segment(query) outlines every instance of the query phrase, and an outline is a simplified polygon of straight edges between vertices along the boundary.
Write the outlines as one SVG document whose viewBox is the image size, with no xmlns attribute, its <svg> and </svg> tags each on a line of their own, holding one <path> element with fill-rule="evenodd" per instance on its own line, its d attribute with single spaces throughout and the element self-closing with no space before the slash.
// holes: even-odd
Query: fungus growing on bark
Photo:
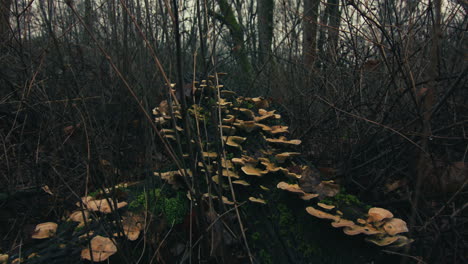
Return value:
<svg viewBox="0 0 468 264">
<path fill-rule="evenodd" d="M 270 106 L 269 102 L 270 101 L 262 97 L 254 97 L 256 98 L 251 98 L 251 100 L 255 105 L 258 108 L 268 108 Z"/>
<path fill-rule="evenodd" d="M 301 140 L 296 139 L 294 140 L 287 140 L 286 137 L 282 136 L 281 137 L 277 139 L 267 138 L 266 139 L 267 142 L 279 144 L 292 145 L 299 145 L 301 144 Z"/>
<path fill-rule="evenodd" d="M 330 214 L 316 209 L 312 207 L 307 207 L 306 210 L 308 213 L 318 218 L 325 219 L 329 219 L 334 221 L 337 222 L 340 220 L 340 217 L 335 215 Z"/>
<path fill-rule="evenodd" d="M 301 178 L 301 175 L 295 173 L 290 171 L 287 169 L 280 167 L 280 169 L 283 173 L 286 176 L 292 179 L 296 180 Z"/>
<path fill-rule="evenodd" d="M 242 148 L 241 145 L 246 139 L 245 137 L 233 136 L 223 136 L 223 140 L 225 140 L 226 144 L 226 145 L 237 148 L 241 149 Z"/>
<path fill-rule="evenodd" d="M 107 260 L 111 256 L 117 252 L 117 248 L 114 241 L 109 238 L 100 236 L 98 235 L 93 238 L 90 242 L 90 248 L 88 247 L 82 250 L 81 255 L 82 258 L 88 260 L 96 262 L 101 262 Z M 90 250 L 91 247 L 91 252 Z"/>
<path fill-rule="evenodd" d="M 226 177 L 236 178 L 237 179 L 241 177 L 236 173 L 234 171 L 223 169 L 222 172 L 223 176 Z"/>
<path fill-rule="evenodd" d="M 259 159 L 262 165 L 264 165 L 269 172 L 276 172 L 280 170 L 280 167 L 277 167 L 275 163 L 270 162 L 267 158 L 261 158 Z"/>
<path fill-rule="evenodd" d="M 401 219 L 397 218 L 392 218 L 385 222 L 384 226 L 383 227 L 387 234 L 392 235 L 392 236 L 401 233 L 407 232 L 410 230 L 408 230 L 406 222 Z"/>
<path fill-rule="evenodd" d="M 245 163 L 243 159 L 241 158 L 232 158 L 231 160 L 233 164 L 239 165 L 243 165 L 241 166 L 245 165 Z"/>
<path fill-rule="evenodd" d="M 306 201 L 310 200 L 319 196 L 319 194 L 306 193 L 300 197 L 301 199 Z"/>
<path fill-rule="evenodd" d="M 252 202 L 256 203 L 265 204 L 266 204 L 266 201 L 262 199 L 253 197 L 249 197 L 248 199 Z"/>
<path fill-rule="evenodd" d="M 278 163 L 284 163 L 286 160 L 287 159 L 291 157 L 300 155 L 302 153 L 296 152 L 284 152 L 282 153 L 276 154 L 275 157 Z"/>
<path fill-rule="evenodd" d="M 76 227 L 80 227 L 84 226 L 85 222 L 87 222 L 89 218 L 89 211 L 85 210 L 78 210 L 73 212 L 72 212 L 69 217 L 70 222 L 71 221 L 77 222 L 80 224 Z"/>
<path fill-rule="evenodd" d="M 361 234 L 371 235 L 380 234 L 384 233 L 384 232 L 373 227 L 369 225 L 364 226 L 356 225 L 352 225 L 354 226 L 345 227 L 343 230 L 344 233 L 348 235 L 357 235 L 363 233 Z"/>
<path fill-rule="evenodd" d="M 143 217 L 139 215 L 130 214 L 122 217 L 122 226 L 124 233 L 124 234 L 128 239 L 128 240 L 132 241 L 136 240 L 139 236 L 141 231 L 144 227 L 144 219 Z"/>
<path fill-rule="evenodd" d="M 267 132 L 271 132 L 272 130 L 272 128 L 271 127 L 260 123 L 256 123 L 256 126 L 261 128 L 263 131 Z"/>
<path fill-rule="evenodd" d="M 43 223 L 36 225 L 35 229 L 31 237 L 34 239 L 42 239 L 49 238 L 55 236 L 58 225 L 56 223 L 52 222 L 47 222 Z"/>
<path fill-rule="evenodd" d="M 250 184 L 244 180 L 236 180 L 231 182 L 234 184 L 236 184 L 246 186 L 250 186 Z"/>
<path fill-rule="evenodd" d="M 233 110 L 237 110 L 243 114 L 251 120 L 253 120 L 255 118 L 255 114 L 249 109 L 245 108 L 236 108 Z"/>
<path fill-rule="evenodd" d="M 288 128 L 288 126 L 275 125 L 277 126 L 272 126 L 270 131 L 269 132 L 269 133 L 274 134 L 285 133 L 289 133 Z"/>
<path fill-rule="evenodd" d="M 355 225 L 355 223 L 353 221 L 345 219 L 340 219 L 337 221 L 335 221 L 331 223 L 332 226 L 336 228 L 347 227 L 351 227 Z"/>
<path fill-rule="evenodd" d="M 158 173 L 160 172 L 154 172 L 155 177 L 156 176 L 159 176 L 169 184 L 175 189 L 178 189 L 182 187 L 182 182 L 183 182 L 182 178 L 183 176 L 183 172 L 179 171 L 167 171 L 169 172 L 164 172 Z M 190 176 L 191 175 L 190 171 L 187 170 Z"/>
<path fill-rule="evenodd" d="M 277 184 L 277 188 L 280 189 L 294 193 L 297 193 L 304 194 L 304 191 L 296 184 L 289 184 L 285 182 L 281 182 Z"/>
<path fill-rule="evenodd" d="M 246 175 L 255 176 L 261 177 L 263 175 L 269 172 L 267 171 L 269 170 L 265 170 L 263 171 L 248 164 L 248 165 L 243 166 L 241 169 Z"/>
<path fill-rule="evenodd" d="M 236 120 L 238 121 L 234 123 L 234 127 L 235 126 L 240 129 L 244 131 L 249 133 L 253 131 L 258 128 L 257 123 L 256 125 L 255 121 L 250 121 Z"/>
<path fill-rule="evenodd" d="M 393 216 L 393 214 L 389 211 L 385 209 L 376 207 L 368 209 L 370 210 L 368 212 L 369 219 L 368 217 L 368 222 L 379 222 L 387 218 L 392 218 Z"/>
<path fill-rule="evenodd" d="M 117 204 L 112 200 L 109 198 L 102 199 L 98 200 L 96 200 L 92 197 L 88 196 L 89 197 L 84 197 L 84 200 L 82 197 L 83 205 L 90 211 L 99 212 L 107 214 L 111 212 L 126 206 L 128 202 L 118 202 Z"/>
<path fill-rule="evenodd" d="M 217 157 L 217 153 L 215 152 L 204 152 L 202 153 L 204 158 L 207 159 L 209 158 L 212 159 Z"/>
<path fill-rule="evenodd" d="M 280 119 L 281 117 L 281 115 L 277 114 L 275 114 L 276 110 L 268 111 L 264 109 L 259 109 L 258 112 L 260 116 L 261 117 L 257 117 L 256 120 L 257 121 L 259 122 L 269 118 Z"/>
<path fill-rule="evenodd" d="M 226 118 L 222 119 L 222 123 L 228 124 L 232 124 L 234 123 L 236 119 L 234 115 L 227 115 Z"/>
<path fill-rule="evenodd" d="M 330 205 L 322 203 L 318 202 L 320 203 L 317 203 L 318 206 L 322 208 L 327 210 L 331 210 L 335 208 L 335 207 L 334 205 Z"/>
</svg>

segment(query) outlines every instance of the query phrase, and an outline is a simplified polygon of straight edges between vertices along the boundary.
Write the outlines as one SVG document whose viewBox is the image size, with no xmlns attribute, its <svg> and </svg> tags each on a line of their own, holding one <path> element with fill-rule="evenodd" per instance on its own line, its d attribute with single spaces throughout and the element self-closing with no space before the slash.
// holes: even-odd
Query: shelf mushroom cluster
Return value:
<svg viewBox="0 0 468 264">
<path fill-rule="evenodd" d="M 310 176 L 311 168 L 296 160 L 300 153 L 296 151 L 302 140 L 288 138 L 289 128 L 281 123 L 281 115 L 274 110 L 270 110 L 270 101 L 261 97 L 252 98 L 242 97 L 236 97 L 234 92 L 223 90 L 219 92 L 220 85 L 215 85 L 213 79 L 203 82 L 193 89 L 200 94 L 206 96 L 190 107 L 188 113 L 198 123 L 197 127 L 207 127 L 212 130 L 205 134 L 221 133 L 223 141 L 225 154 L 221 157 L 216 153 L 212 138 L 202 135 L 202 140 L 198 143 L 202 149 L 202 159 L 197 162 L 197 171 L 192 174 L 202 173 L 209 175 L 213 182 L 225 188 L 233 186 L 237 189 L 245 189 L 254 196 L 250 196 L 246 199 L 253 203 L 265 204 L 268 202 L 261 193 L 271 190 L 260 183 L 264 179 L 278 179 L 274 177 L 284 175 L 276 188 L 293 193 L 301 199 L 311 203 L 314 198 L 321 200 L 339 194 L 340 186 L 331 180 L 325 180 L 320 177 Z M 387 210 L 379 208 L 371 208 L 365 217 L 356 219 L 346 219 L 337 207 L 319 202 L 314 206 L 306 207 L 308 213 L 317 217 L 332 220 L 332 226 L 336 228 L 343 228 L 344 233 L 348 235 L 364 234 L 368 236 L 366 240 L 380 246 L 402 246 L 412 242 L 412 240 L 400 234 L 408 231 L 406 224 L 403 220 L 396 218 Z M 180 118 L 180 107 L 173 101 L 171 110 L 166 100 L 153 110 L 155 121 L 164 137 L 175 140 L 176 135 L 183 137 Z M 178 187 L 174 175 L 181 175 L 177 170 L 171 172 L 155 173 L 172 185 Z M 229 197 L 222 196 L 222 202 L 227 205 L 233 205 L 238 202 Z M 202 199 L 219 199 L 218 196 L 205 193 Z M 210 122 L 219 118 L 218 127 L 206 126 Z M 214 113 L 222 115 L 215 119 L 210 115 Z M 176 118 L 175 122 L 167 122 L 172 116 Z"/>
<path fill-rule="evenodd" d="M 89 240 L 87 245 L 81 250 L 81 258 L 95 262 L 101 262 L 106 260 L 117 252 L 116 242 L 116 238 L 121 236 L 131 241 L 137 240 L 141 232 L 144 228 L 145 219 L 142 215 L 126 211 L 121 213 L 121 218 L 120 225 L 122 228 L 120 233 L 114 233 L 113 238 L 101 236 L 96 234 L 95 229 L 96 225 L 102 217 L 105 217 L 115 211 L 127 206 L 127 202 L 123 201 L 115 201 L 109 198 L 105 198 L 111 189 L 104 189 L 104 192 L 101 192 L 95 196 L 97 197 L 87 196 L 82 197 L 80 201 L 75 204 L 79 208 L 71 213 L 66 221 L 79 223 L 73 233 L 81 239 Z M 49 239 L 58 236 L 57 231 L 59 224 L 52 222 L 47 222 L 36 225 L 35 229 L 31 236 L 34 239 Z M 118 185 L 113 188 L 118 193 L 118 188 L 130 186 L 137 183 Z M 84 226 L 87 231 L 81 235 Z M 99 196 L 104 198 L 98 199 Z"/>
<path fill-rule="evenodd" d="M 306 210 L 309 214 L 322 219 L 329 219 L 333 221 L 331 225 L 336 228 L 343 228 L 344 233 L 351 236 L 361 234 L 367 235 L 366 240 L 379 246 L 383 246 L 402 247 L 412 242 L 413 240 L 401 234 L 409 231 L 407 227 L 406 222 L 398 218 L 393 218 L 393 214 L 386 209 L 374 207 L 369 209 L 367 219 L 358 218 L 354 221 L 344 218 L 342 213 L 333 206 L 320 203 L 316 203 L 320 209 L 311 206 L 306 208 Z"/>
</svg>

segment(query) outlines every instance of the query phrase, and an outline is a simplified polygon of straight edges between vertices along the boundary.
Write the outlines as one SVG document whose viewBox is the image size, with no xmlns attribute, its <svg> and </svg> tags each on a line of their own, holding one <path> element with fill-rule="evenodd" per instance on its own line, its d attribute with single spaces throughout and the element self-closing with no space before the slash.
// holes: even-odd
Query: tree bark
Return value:
<svg viewBox="0 0 468 264">
<path fill-rule="evenodd" d="M 227 0 L 217 0 L 220 7 L 221 15 L 215 13 L 215 17 L 226 25 L 229 29 L 233 45 L 232 50 L 233 54 L 240 65 L 242 69 L 245 74 L 247 80 L 250 81 L 252 73 L 252 67 L 246 52 L 245 49 L 244 37 L 244 33 L 234 14 L 232 7 L 229 4 Z"/>
<path fill-rule="evenodd" d="M 10 27 L 9 19 L 10 17 L 10 9 L 12 2 L 12 0 L 0 0 L 0 45 L 5 43 L 9 39 Z"/>
<path fill-rule="evenodd" d="M 303 51 L 304 63 L 307 68 L 312 67 L 314 63 L 317 56 L 316 40 L 317 30 L 318 8 L 321 0 L 304 0 L 304 6 L 303 29 Z"/>
<path fill-rule="evenodd" d="M 274 25 L 273 21 L 274 7 L 274 0 L 258 0 L 257 5 L 257 11 L 258 17 L 257 21 L 258 25 L 259 43 L 259 60 L 260 64 L 264 64 L 269 56 L 271 55 L 271 49 L 273 34 L 273 29 Z"/>
<path fill-rule="evenodd" d="M 339 31 L 341 20 L 341 12 L 339 4 L 339 0 L 328 0 L 327 5 L 329 7 L 328 26 L 327 30 L 328 34 L 327 53 L 333 61 L 337 61 L 337 52 L 339 36 Z"/>
</svg>

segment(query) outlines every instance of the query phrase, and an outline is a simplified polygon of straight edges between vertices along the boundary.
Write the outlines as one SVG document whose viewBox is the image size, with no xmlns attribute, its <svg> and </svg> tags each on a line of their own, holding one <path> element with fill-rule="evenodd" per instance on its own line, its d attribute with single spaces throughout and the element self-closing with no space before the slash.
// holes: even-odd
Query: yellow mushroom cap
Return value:
<svg viewBox="0 0 468 264">
<path fill-rule="evenodd" d="M 317 203 L 318 206 L 327 210 L 331 210 L 332 209 L 336 207 L 334 205 L 330 205 L 322 203 L 318 202 L 320 203 Z"/>
<path fill-rule="evenodd" d="M 354 226 L 345 227 L 343 230 L 344 233 L 348 235 L 354 235 L 361 234 L 372 235 L 384 233 L 382 231 L 378 230 L 373 227 L 368 225 L 366 226 L 352 225 Z"/>
<path fill-rule="evenodd" d="M 257 123 L 256 125 L 255 121 L 249 121 L 237 120 L 237 122 L 233 124 L 238 128 L 243 130 L 249 133 L 258 128 Z"/>
<path fill-rule="evenodd" d="M 236 136 L 223 136 L 223 138 L 226 142 L 226 145 L 238 148 L 241 148 L 241 144 L 248 138 Z"/>
<path fill-rule="evenodd" d="M 135 241 L 139 236 L 142 229 L 143 231 L 144 225 L 144 217 L 136 214 L 130 214 L 122 217 L 122 226 L 125 236 L 131 241 Z"/>
<path fill-rule="evenodd" d="M 275 163 L 270 162 L 268 159 L 264 158 L 261 159 L 261 164 L 264 165 L 269 172 L 276 172 L 280 170 L 280 167 L 277 167 Z"/>
<path fill-rule="evenodd" d="M 226 177 L 236 178 L 237 179 L 241 177 L 236 173 L 234 171 L 223 169 L 222 172 L 223 176 Z"/>
<path fill-rule="evenodd" d="M 263 171 L 259 169 L 249 165 L 246 165 L 241 168 L 241 169 L 246 175 L 257 176 L 261 176 L 269 172 L 268 171 L 268 170 Z"/>
<path fill-rule="evenodd" d="M 91 252 L 89 246 L 82 250 L 81 255 L 82 258 L 88 260 L 96 262 L 101 262 L 107 260 L 111 256 L 117 252 L 117 248 L 114 241 L 109 238 L 100 236 L 98 235 L 93 238 L 90 242 Z"/>
<path fill-rule="evenodd" d="M 240 165 L 245 165 L 245 163 L 243 159 L 241 158 L 232 158 L 231 160 L 233 164 Z"/>
<path fill-rule="evenodd" d="M 335 221 L 331 223 L 332 226 L 336 228 L 345 227 L 350 227 L 355 225 L 355 223 L 353 221 L 345 219 L 340 219 L 337 221 Z"/>
<path fill-rule="evenodd" d="M 393 236 L 394 235 L 400 233 L 408 232 L 410 230 L 408 230 L 406 222 L 401 219 L 397 218 L 394 218 L 390 219 L 385 223 L 383 227 L 384 229 L 387 233 L 388 234 Z"/>
<path fill-rule="evenodd" d="M 268 131 L 272 134 L 284 133 L 288 133 L 289 132 L 288 130 L 288 126 L 275 125 L 277 126 L 272 126 L 270 131 Z"/>
<path fill-rule="evenodd" d="M 217 153 L 215 152 L 204 152 L 202 153 L 204 158 L 206 159 L 207 158 L 215 158 L 217 157 Z"/>
<path fill-rule="evenodd" d="M 236 184 L 246 186 L 250 186 L 250 184 L 244 180 L 236 180 L 231 182 L 234 184 Z"/>
<path fill-rule="evenodd" d="M 323 219 L 330 219 L 336 222 L 340 220 L 340 217 L 335 215 L 330 214 L 316 209 L 312 207 L 307 207 L 306 210 L 308 213 L 316 217 Z"/>
<path fill-rule="evenodd" d="M 111 212 L 126 206 L 129 203 L 125 202 L 119 202 L 116 204 L 113 200 L 109 199 L 104 199 L 96 200 L 92 197 L 88 196 L 89 197 L 84 197 L 82 198 L 83 204 L 89 211 L 99 212 L 107 214 Z"/>
<path fill-rule="evenodd" d="M 290 192 L 304 194 L 304 191 L 297 185 L 299 184 L 289 184 L 285 182 L 281 182 L 277 184 L 277 188 L 280 189 L 285 190 Z"/>
<path fill-rule="evenodd" d="M 297 140 L 288 140 L 284 137 L 281 137 L 277 139 L 266 138 L 266 141 L 272 143 L 284 144 L 289 145 L 297 145 L 301 144 L 301 140 L 295 139 Z"/>
<path fill-rule="evenodd" d="M 389 211 L 385 209 L 376 207 L 372 208 L 370 208 L 368 212 L 369 217 L 368 221 L 371 222 L 378 222 L 383 220 L 384 219 L 393 217 L 393 214 Z"/>
<path fill-rule="evenodd" d="M 266 204 L 266 201 L 262 199 L 253 197 L 249 197 L 248 199 L 252 202 L 257 203 Z"/>
<path fill-rule="evenodd" d="M 318 194 L 304 193 L 300 198 L 303 200 L 307 201 L 317 197 L 320 195 Z"/>
<path fill-rule="evenodd" d="M 296 152 L 285 152 L 277 154 L 276 153 L 275 157 L 279 164 L 280 163 L 284 163 L 286 160 L 286 159 L 291 157 L 300 155 L 302 153 Z"/>
<path fill-rule="evenodd" d="M 44 223 L 43 223 L 36 225 L 34 232 L 31 237 L 34 239 L 42 239 L 49 238 L 55 236 L 56 231 L 58 226 L 56 223 L 52 222 L 46 222 Z"/>
</svg>

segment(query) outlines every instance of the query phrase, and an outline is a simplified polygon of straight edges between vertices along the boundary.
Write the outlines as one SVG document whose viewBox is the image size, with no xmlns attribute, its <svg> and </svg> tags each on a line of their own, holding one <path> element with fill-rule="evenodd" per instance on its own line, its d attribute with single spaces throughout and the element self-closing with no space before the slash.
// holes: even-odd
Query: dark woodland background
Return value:
<svg viewBox="0 0 468 264">
<path fill-rule="evenodd" d="M 291 134 L 303 142 L 299 151 L 316 166 L 333 170 L 347 189 L 369 204 L 389 208 L 407 222 L 415 242 L 403 251 L 380 253 L 408 263 L 467 263 L 467 228 L 468 79 L 467 0 L 425 0 L 421 1 L 385 0 L 195 0 L 189 1 L 155 0 L 117 0 L 113 1 L 69 0 L 0 0 L 0 196 L 1 252 L 14 252 L 24 243 L 23 238 L 35 224 L 46 219 L 60 219 L 66 214 L 68 205 L 73 203 L 88 190 L 147 178 L 169 161 L 148 119 L 152 109 L 168 96 L 167 83 L 190 83 L 217 72 L 227 72 L 222 81 L 225 87 L 243 96 L 261 96 L 269 98 L 290 126 Z M 45 185 L 52 191 L 52 197 L 41 190 Z"/>
</svg>

